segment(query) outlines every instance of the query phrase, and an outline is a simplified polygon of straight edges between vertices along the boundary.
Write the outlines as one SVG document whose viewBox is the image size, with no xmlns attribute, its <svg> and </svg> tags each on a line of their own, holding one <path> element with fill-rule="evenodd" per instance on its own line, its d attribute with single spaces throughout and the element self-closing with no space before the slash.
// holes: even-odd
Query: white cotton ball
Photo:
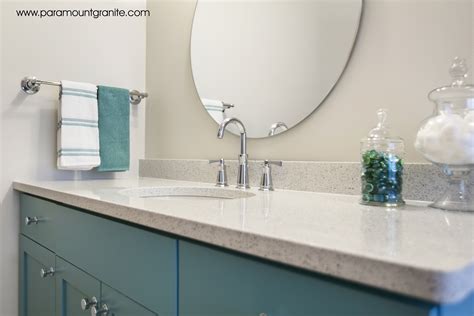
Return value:
<svg viewBox="0 0 474 316">
<path fill-rule="evenodd" d="M 436 154 L 427 154 L 425 155 L 426 159 L 427 159 L 432 162 L 440 163 L 444 163 L 440 161 L 440 159 L 439 154 L 435 153 Z"/>
<path fill-rule="evenodd" d="M 474 164 L 474 146 L 472 147 L 468 147 L 466 150 L 466 155 L 467 159 L 466 159 L 468 164 Z"/>
<path fill-rule="evenodd" d="M 473 149 L 474 147 L 474 123 L 472 127 L 468 126 L 467 126 L 463 129 L 462 138 L 462 146 L 466 148 L 466 149 L 469 148 Z"/>
<path fill-rule="evenodd" d="M 464 119 L 463 138 L 463 142 L 466 146 L 470 147 L 474 147 L 474 111 L 470 111 L 465 117 Z"/>
<path fill-rule="evenodd" d="M 414 145 L 416 149 L 422 152 L 424 152 L 424 145 L 425 141 L 426 129 L 425 128 L 421 128 L 418 132 L 415 140 L 415 144 Z"/>
<path fill-rule="evenodd" d="M 470 164 L 474 163 L 474 121 L 472 122 L 466 122 L 463 132 L 463 141 L 464 149 L 466 153 L 466 157 L 467 163 L 471 163 Z"/>
<path fill-rule="evenodd" d="M 427 121 L 424 127 L 426 130 L 427 131 L 432 132 L 434 133 L 439 131 L 444 124 L 445 118 L 444 120 L 444 115 L 439 115 L 437 116 L 432 118 Z"/>
<path fill-rule="evenodd" d="M 424 151 L 423 144 L 422 140 L 417 136 L 417 138 L 415 139 L 414 146 L 416 150 L 417 148 L 417 150 L 422 152 Z"/>
<path fill-rule="evenodd" d="M 470 123 L 474 123 L 474 110 L 470 110 L 465 116 L 464 118 L 465 122 Z"/>
<path fill-rule="evenodd" d="M 423 153 L 427 159 L 438 163 L 453 164 L 469 164 L 474 163 L 474 111 L 470 111 L 464 118 L 456 114 L 441 114 L 428 120 L 418 133 L 416 138 L 415 147 Z"/>
<path fill-rule="evenodd" d="M 425 135 L 424 142 L 424 152 L 426 156 L 427 156 L 429 160 L 437 162 L 442 162 L 443 158 L 444 160 L 446 155 L 445 151 L 440 144 L 437 133 L 432 133 L 434 132 L 427 131 Z"/>
<path fill-rule="evenodd" d="M 448 158 L 446 161 L 446 163 L 453 164 L 466 164 L 468 159 L 467 155 L 466 154 L 466 150 L 464 149 L 459 149 L 449 153 Z"/>
<path fill-rule="evenodd" d="M 452 150 L 456 149 L 461 145 L 462 141 L 463 128 L 465 122 L 463 118 L 459 115 L 455 114 L 448 115 L 442 115 L 443 119 L 442 127 L 440 128 L 439 139 L 440 144 L 447 149 L 451 149 Z"/>
<path fill-rule="evenodd" d="M 457 159 L 457 157 L 453 155 L 453 152 L 442 148 L 441 148 L 436 151 L 432 153 L 433 157 L 434 157 L 436 162 L 441 163 L 452 163 L 453 158 L 454 159 Z"/>
<path fill-rule="evenodd" d="M 440 147 L 438 132 L 434 132 L 430 130 L 426 130 L 424 134 L 424 149 L 429 153 L 437 152 L 440 149 L 441 145 Z"/>
<path fill-rule="evenodd" d="M 470 133 L 474 133 L 474 121 L 470 122 L 466 120 L 465 121 L 464 126 L 465 132 Z"/>
</svg>

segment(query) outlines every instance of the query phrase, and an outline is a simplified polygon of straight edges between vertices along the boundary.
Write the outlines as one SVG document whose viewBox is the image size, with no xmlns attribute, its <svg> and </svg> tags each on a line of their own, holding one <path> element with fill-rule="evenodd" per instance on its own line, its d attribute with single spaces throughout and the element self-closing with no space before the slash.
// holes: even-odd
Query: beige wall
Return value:
<svg viewBox="0 0 474 316">
<path fill-rule="evenodd" d="M 90 8 L 145 8 L 145 0 L 130 1 L 99 1 L 89 2 L 79 1 L 46 2 L 1 1 L 1 73 L 0 133 L 2 137 L 0 144 L 1 181 L 0 188 L 0 316 L 18 316 L 18 233 L 19 226 L 18 195 L 12 191 L 11 184 L 14 179 L 30 178 L 47 180 L 121 176 L 128 177 L 137 175 L 137 161 L 144 156 L 144 137 L 145 113 L 143 105 L 133 107 L 131 125 L 132 171 L 116 175 L 90 172 L 57 171 L 55 166 L 56 136 L 56 112 L 58 104 L 58 87 L 43 86 L 40 92 L 33 96 L 27 96 L 20 91 L 20 79 L 26 75 L 34 75 L 41 79 L 50 80 L 65 79 L 105 84 L 129 88 L 145 89 L 145 76 L 146 18 L 104 18 L 95 20 L 91 18 L 16 18 L 15 9 L 65 8 L 69 9 Z"/>
<path fill-rule="evenodd" d="M 290 160 L 355 161 L 359 160 L 359 141 L 376 123 L 375 111 L 379 106 L 390 109 L 390 123 L 394 132 L 407 141 L 407 161 L 423 161 L 422 157 L 416 153 L 413 145 L 414 137 L 421 120 L 432 113 L 433 106 L 425 97 L 431 89 L 449 83 L 448 66 L 455 55 L 466 57 L 473 68 L 473 0 L 366 0 L 363 18 L 358 41 L 346 71 L 330 97 L 310 117 L 288 132 L 270 139 L 249 140 L 250 159 L 270 158 Z M 192 79 L 189 48 L 192 20 L 196 1 L 154 0 L 147 2 L 153 16 L 147 20 L 147 87 L 151 95 L 147 107 L 146 158 L 236 158 L 239 145 L 238 138 L 228 133 L 222 141 L 216 138 L 217 126 L 200 104 Z"/>
</svg>

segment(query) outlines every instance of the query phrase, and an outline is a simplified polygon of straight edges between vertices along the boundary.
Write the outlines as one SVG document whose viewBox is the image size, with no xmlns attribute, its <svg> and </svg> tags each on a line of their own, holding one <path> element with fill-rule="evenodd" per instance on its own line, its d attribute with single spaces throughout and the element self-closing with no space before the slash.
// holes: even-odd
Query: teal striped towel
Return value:
<svg viewBox="0 0 474 316">
<path fill-rule="evenodd" d="M 97 97 L 97 88 L 94 84 L 75 82 L 63 80 L 61 83 L 60 105 L 58 113 L 57 150 L 57 165 L 58 169 L 69 170 L 89 170 L 100 165 L 99 144 L 98 114 Z"/>
</svg>

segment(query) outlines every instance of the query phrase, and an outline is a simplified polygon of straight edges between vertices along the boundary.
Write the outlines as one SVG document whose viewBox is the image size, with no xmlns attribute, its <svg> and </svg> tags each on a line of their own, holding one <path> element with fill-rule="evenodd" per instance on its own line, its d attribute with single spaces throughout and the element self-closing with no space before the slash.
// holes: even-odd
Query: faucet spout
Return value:
<svg viewBox="0 0 474 316">
<path fill-rule="evenodd" d="M 220 125 L 218 131 L 217 137 L 221 140 L 224 136 L 225 131 L 228 125 L 232 123 L 238 127 L 240 132 L 241 148 L 240 155 L 246 155 L 247 153 L 247 147 L 246 142 L 247 138 L 246 133 L 246 129 L 244 125 L 239 119 L 235 118 L 228 118 L 224 120 L 223 120 Z"/>
<path fill-rule="evenodd" d="M 237 125 L 239 129 L 241 134 L 246 134 L 246 130 L 244 125 L 243 124 L 239 119 L 235 118 L 225 118 L 221 123 L 219 127 L 218 134 L 218 138 L 221 139 L 223 138 L 225 130 L 229 124 L 233 123 L 233 124 Z"/>
<path fill-rule="evenodd" d="M 228 118 L 223 120 L 220 125 L 218 131 L 217 137 L 222 140 L 226 129 L 229 124 L 235 124 L 239 128 L 240 134 L 240 143 L 239 166 L 237 188 L 245 189 L 250 188 L 249 184 L 248 173 L 248 164 L 247 145 L 247 141 L 246 130 L 244 125 L 239 119 L 235 118 Z"/>
<path fill-rule="evenodd" d="M 284 131 L 288 130 L 288 126 L 283 122 L 277 122 L 273 124 L 272 124 L 270 128 L 270 130 L 268 136 L 274 136 L 279 128 L 280 129 L 283 131 Z"/>
</svg>

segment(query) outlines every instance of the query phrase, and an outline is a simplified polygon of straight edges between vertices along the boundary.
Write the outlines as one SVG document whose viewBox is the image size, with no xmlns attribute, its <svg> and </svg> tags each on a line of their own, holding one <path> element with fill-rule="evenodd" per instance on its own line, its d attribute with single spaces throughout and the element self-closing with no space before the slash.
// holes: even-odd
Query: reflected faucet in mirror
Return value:
<svg viewBox="0 0 474 316">
<path fill-rule="evenodd" d="M 278 129 L 281 129 L 282 132 L 288 130 L 288 126 L 283 122 L 278 122 L 271 125 L 270 130 L 268 134 L 268 136 L 275 136 L 273 135 L 277 134 Z"/>
<path fill-rule="evenodd" d="M 217 138 L 222 139 L 224 136 L 225 130 L 230 123 L 234 124 L 238 127 L 240 134 L 240 153 L 238 158 L 239 164 L 237 184 L 237 188 L 241 189 L 245 189 L 250 188 L 249 184 L 248 171 L 248 167 L 247 142 L 247 135 L 245 127 L 243 123 L 239 119 L 235 118 L 225 118 L 219 126 Z"/>
</svg>

